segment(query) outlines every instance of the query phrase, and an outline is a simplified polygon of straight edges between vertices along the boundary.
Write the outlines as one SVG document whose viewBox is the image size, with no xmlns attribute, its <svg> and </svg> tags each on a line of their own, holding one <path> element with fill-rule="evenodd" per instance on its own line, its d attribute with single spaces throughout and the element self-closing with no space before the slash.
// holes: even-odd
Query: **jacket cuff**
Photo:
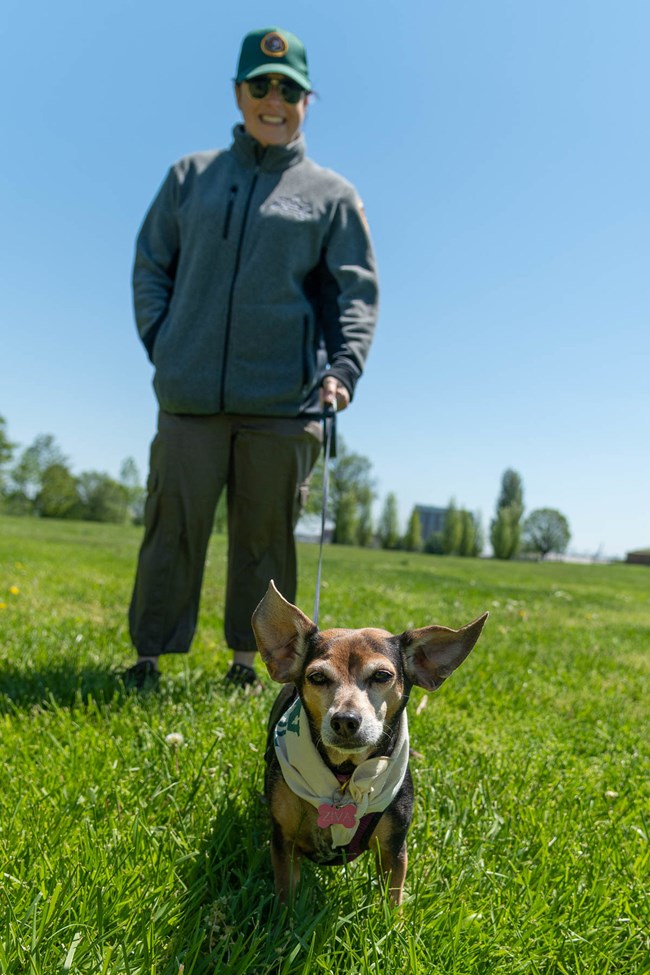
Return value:
<svg viewBox="0 0 650 975">
<path fill-rule="evenodd" d="M 329 368 L 324 378 L 333 377 L 346 388 L 350 396 L 350 401 L 352 401 L 357 381 L 359 376 L 354 367 L 342 364 L 338 364 Z"/>
</svg>

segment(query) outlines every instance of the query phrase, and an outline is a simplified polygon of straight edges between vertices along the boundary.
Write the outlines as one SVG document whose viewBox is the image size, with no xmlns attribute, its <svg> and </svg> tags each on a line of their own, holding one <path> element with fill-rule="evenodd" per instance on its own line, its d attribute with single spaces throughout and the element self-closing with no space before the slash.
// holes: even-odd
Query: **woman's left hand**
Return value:
<svg viewBox="0 0 650 975">
<path fill-rule="evenodd" d="M 343 410 L 350 404 L 350 395 L 346 387 L 344 386 L 333 377 L 326 377 L 322 383 L 320 391 L 320 400 L 322 406 L 329 405 L 335 407 L 338 412 Z"/>
</svg>

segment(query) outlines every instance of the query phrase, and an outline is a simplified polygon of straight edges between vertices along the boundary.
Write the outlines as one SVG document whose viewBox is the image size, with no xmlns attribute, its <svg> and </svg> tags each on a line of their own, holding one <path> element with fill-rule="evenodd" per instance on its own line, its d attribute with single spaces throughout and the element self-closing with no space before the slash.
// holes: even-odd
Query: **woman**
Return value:
<svg viewBox="0 0 650 975">
<path fill-rule="evenodd" d="M 271 579 L 291 602 L 296 595 L 296 558 L 293 531 L 320 444 L 319 416 L 325 403 L 347 407 L 365 362 L 377 317 L 377 285 L 373 253 L 361 204 L 353 187 L 335 173 L 318 167 L 306 157 L 302 129 L 312 88 L 303 44 L 286 30 L 271 28 L 251 32 L 243 40 L 235 82 L 236 100 L 243 117 L 229 149 L 188 155 L 172 167 L 145 219 L 137 241 L 133 280 L 135 316 L 140 336 L 155 367 L 154 385 L 160 409 L 157 435 L 152 445 L 144 535 L 129 615 L 131 636 L 140 658 L 124 675 L 128 683 L 139 688 L 157 679 L 160 654 L 189 651 L 197 620 L 205 557 L 218 497 L 227 488 L 229 545 L 225 621 L 226 641 L 235 654 L 226 680 L 239 686 L 256 682 L 251 615 Z"/>
</svg>

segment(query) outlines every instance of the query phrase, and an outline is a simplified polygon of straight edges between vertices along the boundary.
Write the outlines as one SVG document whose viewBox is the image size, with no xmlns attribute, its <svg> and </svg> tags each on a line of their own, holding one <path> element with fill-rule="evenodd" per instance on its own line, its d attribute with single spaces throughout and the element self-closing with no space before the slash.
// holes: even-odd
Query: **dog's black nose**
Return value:
<svg viewBox="0 0 650 975">
<path fill-rule="evenodd" d="M 343 737 L 352 737 L 359 729 L 361 725 L 361 716 L 357 713 L 353 711 L 347 711 L 345 712 L 339 712 L 333 715 L 331 719 L 331 726 L 335 733 Z"/>
</svg>

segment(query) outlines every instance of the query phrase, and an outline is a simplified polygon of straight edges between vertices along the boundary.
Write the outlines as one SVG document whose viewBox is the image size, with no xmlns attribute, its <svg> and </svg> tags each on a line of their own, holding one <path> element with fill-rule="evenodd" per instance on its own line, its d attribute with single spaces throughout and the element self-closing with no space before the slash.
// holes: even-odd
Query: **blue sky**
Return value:
<svg viewBox="0 0 650 975">
<path fill-rule="evenodd" d="M 338 428 L 350 448 L 371 459 L 381 501 L 394 490 L 404 521 L 415 503 L 445 505 L 452 497 L 490 522 L 504 469 L 514 467 L 523 477 L 526 508 L 557 507 L 569 518 L 574 552 L 617 554 L 650 544 L 648 427 L 650 328 L 648 124 L 650 6 L 643 0 L 610 4 L 600 0 L 371 2 L 209 4 L 200 0 L 45 4 L 5 0 L 2 14 L 0 233 L 0 414 L 6 418 L 11 439 L 26 447 L 40 433 L 53 433 L 75 470 L 105 470 L 116 476 L 124 457 L 134 456 L 144 477 L 156 413 L 149 365 L 136 337 L 130 302 L 130 268 L 138 225 L 169 165 L 186 152 L 228 144 L 237 115 L 231 83 L 241 38 L 248 29 L 276 24 L 296 32 L 306 44 L 318 98 L 310 108 L 306 131 L 310 156 L 354 181 L 365 203 L 376 247 L 382 283 L 382 315 L 365 375 Z"/>
</svg>

